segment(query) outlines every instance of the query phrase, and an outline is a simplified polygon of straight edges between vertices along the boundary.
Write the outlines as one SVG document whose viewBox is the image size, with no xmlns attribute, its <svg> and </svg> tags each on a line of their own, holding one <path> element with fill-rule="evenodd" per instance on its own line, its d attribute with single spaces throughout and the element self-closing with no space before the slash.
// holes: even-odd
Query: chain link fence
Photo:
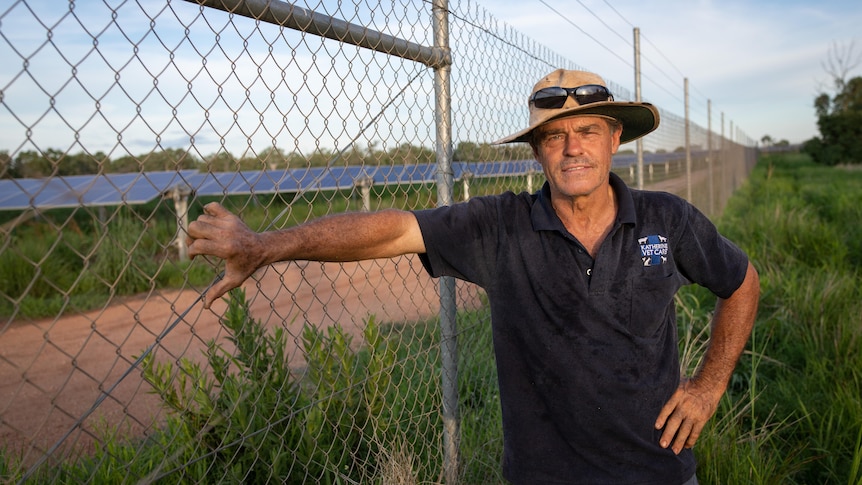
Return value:
<svg viewBox="0 0 862 485">
<path fill-rule="evenodd" d="M 0 228 L 0 478 L 11 483 L 244 482 L 410 483 L 499 481 L 501 442 L 495 372 L 483 292 L 469 284 L 431 281 L 415 257 L 336 264 L 297 261 L 263 268 L 229 299 L 203 311 L 199 297 L 220 270 L 218 261 L 186 258 L 183 229 L 208 201 L 220 201 L 258 230 L 291 226 L 328 213 L 386 208 L 419 209 L 483 194 L 538 189 L 544 180 L 527 147 L 497 147 L 489 142 L 521 128 L 526 119 L 525 94 L 537 76 L 558 67 L 581 68 L 496 20 L 483 6 L 470 2 L 308 2 L 136 0 L 107 3 L 19 0 L 0 8 Z M 645 140 L 641 169 L 632 148 L 624 144 L 613 168 L 629 183 L 680 194 L 715 216 L 755 163 L 754 143 L 732 129 L 701 127 L 664 110 L 660 129 Z M 451 302 L 458 326 L 439 329 Z M 624 87 L 611 82 L 617 100 L 633 99 Z M 452 133 L 441 141 L 441 126 Z"/>
</svg>

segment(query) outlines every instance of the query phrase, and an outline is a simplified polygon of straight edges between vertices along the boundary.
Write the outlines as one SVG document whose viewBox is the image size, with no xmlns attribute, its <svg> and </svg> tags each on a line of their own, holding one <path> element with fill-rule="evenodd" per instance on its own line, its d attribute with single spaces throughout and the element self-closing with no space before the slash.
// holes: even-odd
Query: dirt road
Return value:
<svg viewBox="0 0 862 485">
<path fill-rule="evenodd" d="M 225 331 L 218 322 L 226 303 L 217 302 L 210 311 L 203 310 L 196 291 L 160 291 L 127 299 L 99 311 L 36 322 L 16 322 L 0 336 L 0 438 L 7 449 L 23 451 L 25 460 L 32 463 L 63 436 L 78 419 L 92 407 L 103 391 L 120 382 L 93 414 L 64 443 L 68 446 L 86 450 L 95 438 L 101 440 L 104 432 L 140 435 L 158 423 L 162 412 L 157 398 L 148 392 L 150 386 L 142 379 L 138 368 L 123 378 L 137 356 L 154 344 L 157 359 L 174 362 L 183 357 L 200 360 L 206 342 L 212 339 L 225 342 Z M 436 315 L 439 309 L 438 282 L 427 276 L 417 257 L 343 264 L 295 263 L 270 266 L 244 284 L 253 315 L 268 327 L 283 326 L 293 338 L 288 353 L 292 365 L 301 365 L 299 335 L 306 321 L 323 327 L 339 323 L 361 343 L 361 330 L 367 317 L 374 314 L 379 321 L 413 321 Z M 176 326 L 156 344 L 157 336 L 176 321 Z M 475 295 L 475 290 L 462 293 Z"/>
</svg>

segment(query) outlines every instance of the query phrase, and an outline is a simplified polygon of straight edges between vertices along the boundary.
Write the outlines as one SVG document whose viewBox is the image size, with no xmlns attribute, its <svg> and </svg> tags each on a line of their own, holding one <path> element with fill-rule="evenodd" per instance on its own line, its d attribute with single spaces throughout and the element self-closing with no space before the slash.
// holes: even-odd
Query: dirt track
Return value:
<svg viewBox="0 0 862 485">
<path fill-rule="evenodd" d="M 37 322 L 17 322 L 0 335 L 0 437 L 6 448 L 26 452 L 25 461 L 32 462 L 64 435 L 77 419 L 90 409 L 102 392 L 118 381 L 138 355 L 156 342 L 157 337 L 187 309 L 192 308 L 157 346 L 156 355 L 160 360 L 175 361 L 181 357 L 199 359 L 206 341 L 214 339 L 224 342 L 225 333 L 218 321 L 226 305 L 218 301 L 210 311 L 204 311 L 200 303 L 195 303 L 199 293 L 188 291 L 165 291 L 131 298 L 100 311 Z M 417 257 L 344 264 L 292 263 L 269 267 L 244 284 L 254 316 L 268 326 L 283 325 L 294 338 L 287 352 L 293 365 L 302 364 L 298 344 L 301 327 L 307 321 L 324 327 L 338 322 L 359 341 L 363 321 L 372 314 L 380 321 L 409 321 L 436 315 L 439 308 L 437 281 L 428 277 Z M 139 370 L 133 370 L 81 426 L 93 434 L 98 429 L 116 429 L 138 436 L 159 419 L 159 402 L 142 379 Z M 64 443 L 88 447 L 92 437 L 76 431 Z"/>
</svg>

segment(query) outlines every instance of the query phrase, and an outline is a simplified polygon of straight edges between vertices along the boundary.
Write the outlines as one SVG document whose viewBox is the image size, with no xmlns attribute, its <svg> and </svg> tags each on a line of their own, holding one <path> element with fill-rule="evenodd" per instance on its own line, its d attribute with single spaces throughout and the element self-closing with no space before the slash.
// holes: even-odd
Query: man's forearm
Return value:
<svg viewBox="0 0 862 485">
<path fill-rule="evenodd" d="M 702 384 L 708 384 L 708 388 L 712 389 L 716 401 L 723 394 L 749 338 L 755 321 L 759 298 L 759 276 L 750 263 L 745 278 L 742 284 L 730 298 L 718 300 L 711 327 L 710 340 L 704 359 L 694 378 Z"/>
<path fill-rule="evenodd" d="M 204 207 L 204 213 L 188 226 L 188 248 L 190 257 L 202 255 L 219 257 L 225 261 L 224 276 L 210 287 L 203 304 L 208 308 L 214 300 L 241 284 L 259 268 L 275 262 L 292 260 L 351 261 L 398 256 L 403 254 L 424 252 L 425 248 L 418 222 L 412 213 L 393 209 L 372 213 L 343 214 L 324 218 L 284 230 L 259 233 L 251 230 L 243 221 L 219 204 L 211 203 Z"/>
<path fill-rule="evenodd" d="M 265 264 L 289 260 L 337 261 L 352 261 L 392 257 L 404 254 L 425 252 L 424 244 L 414 214 L 398 210 L 384 210 L 379 212 L 338 214 L 317 219 L 295 227 L 261 234 L 262 243 L 266 249 Z"/>
</svg>

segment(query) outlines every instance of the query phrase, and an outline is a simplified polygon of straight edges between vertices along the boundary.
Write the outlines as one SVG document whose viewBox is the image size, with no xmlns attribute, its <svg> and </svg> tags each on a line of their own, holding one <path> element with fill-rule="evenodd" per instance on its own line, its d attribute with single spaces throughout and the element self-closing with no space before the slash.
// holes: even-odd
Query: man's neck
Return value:
<svg viewBox="0 0 862 485">
<path fill-rule="evenodd" d="M 598 248 L 612 228 L 617 215 L 618 205 L 615 192 L 609 184 L 588 195 L 574 198 L 552 198 L 552 206 L 565 227 L 573 236 L 579 240 L 593 257 L 597 254 Z"/>
</svg>

